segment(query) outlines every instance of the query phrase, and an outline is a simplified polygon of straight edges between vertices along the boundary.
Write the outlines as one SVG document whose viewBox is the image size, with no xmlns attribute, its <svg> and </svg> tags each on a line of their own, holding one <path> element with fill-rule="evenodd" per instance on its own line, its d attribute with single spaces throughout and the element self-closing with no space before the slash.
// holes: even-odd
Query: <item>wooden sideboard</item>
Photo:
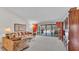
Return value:
<svg viewBox="0 0 79 59">
<path fill-rule="evenodd" d="M 19 40 L 12 40 L 5 37 L 3 37 L 3 48 L 4 48 L 8 51 L 19 51 L 24 49 L 25 48 L 29 47 L 29 45 L 27 41 L 27 39 Z"/>
</svg>

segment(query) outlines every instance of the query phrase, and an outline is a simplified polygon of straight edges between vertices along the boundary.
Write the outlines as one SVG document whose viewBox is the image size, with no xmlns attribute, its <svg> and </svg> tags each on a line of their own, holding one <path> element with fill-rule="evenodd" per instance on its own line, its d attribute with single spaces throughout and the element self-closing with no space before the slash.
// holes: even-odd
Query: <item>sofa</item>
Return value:
<svg viewBox="0 0 79 59">
<path fill-rule="evenodd" d="M 33 38 L 33 33 L 29 32 L 13 32 L 15 33 L 6 34 L 4 38 L 3 36 L 3 47 L 5 50 L 12 51 L 19 51 L 29 47 L 29 41 L 27 41 Z"/>
</svg>

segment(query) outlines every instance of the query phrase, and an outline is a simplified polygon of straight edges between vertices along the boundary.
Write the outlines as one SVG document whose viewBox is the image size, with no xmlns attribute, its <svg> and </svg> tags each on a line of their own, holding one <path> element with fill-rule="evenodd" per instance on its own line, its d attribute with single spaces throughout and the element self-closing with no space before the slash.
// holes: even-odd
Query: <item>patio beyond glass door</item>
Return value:
<svg viewBox="0 0 79 59">
<path fill-rule="evenodd" d="M 45 36 L 50 36 L 57 37 L 58 35 L 58 31 L 56 25 L 52 24 L 44 24 L 46 25 L 41 25 L 40 28 L 40 35 Z"/>
</svg>

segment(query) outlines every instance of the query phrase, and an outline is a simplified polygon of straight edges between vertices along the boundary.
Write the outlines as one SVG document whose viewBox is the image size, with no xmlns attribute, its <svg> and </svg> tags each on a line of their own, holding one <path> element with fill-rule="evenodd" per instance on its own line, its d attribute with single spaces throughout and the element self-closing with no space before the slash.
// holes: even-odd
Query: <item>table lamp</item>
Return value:
<svg viewBox="0 0 79 59">
<path fill-rule="evenodd" d="M 11 28 L 9 27 L 5 29 L 5 34 L 7 38 L 8 36 L 8 39 L 11 32 Z"/>
</svg>

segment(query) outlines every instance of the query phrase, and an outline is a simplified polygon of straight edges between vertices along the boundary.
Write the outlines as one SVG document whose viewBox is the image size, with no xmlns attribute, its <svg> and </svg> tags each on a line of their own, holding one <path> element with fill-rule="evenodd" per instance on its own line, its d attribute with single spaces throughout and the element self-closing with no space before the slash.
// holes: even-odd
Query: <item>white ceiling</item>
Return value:
<svg viewBox="0 0 79 59">
<path fill-rule="evenodd" d="M 38 22 L 50 20 L 51 22 L 51 20 L 54 21 L 59 20 L 63 20 L 67 17 L 68 13 L 68 9 L 69 11 L 70 7 L 13 7 L 15 8 L 11 7 L 13 8 L 9 7 L 4 9 L 6 9 L 6 10 L 20 17 L 21 17 L 26 20 L 34 21 Z"/>
</svg>

